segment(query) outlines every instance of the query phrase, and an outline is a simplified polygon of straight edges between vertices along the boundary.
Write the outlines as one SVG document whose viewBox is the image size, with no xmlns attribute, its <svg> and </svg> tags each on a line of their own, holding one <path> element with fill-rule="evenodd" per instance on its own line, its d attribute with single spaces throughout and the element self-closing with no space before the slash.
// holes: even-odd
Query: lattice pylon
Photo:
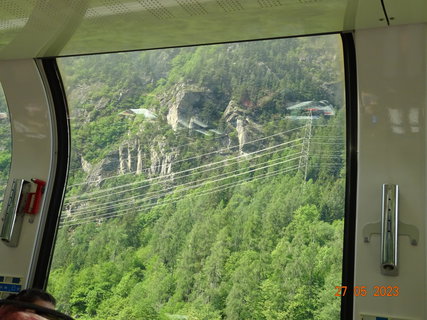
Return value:
<svg viewBox="0 0 427 320">
<path fill-rule="evenodd" d="M 301 155 L 299 161 L 298 170 L 302 172 L 305 181 L 307 178 L 308 167 L 309 159 L 310 145 L 312 134 L 312 124 L 313 122 L 312 113 L 310 110 L 309 115 L 309 117 L 305 126 L 304 131 L 304 139 L 302 145 L 301 151 Z"/>
</svg>

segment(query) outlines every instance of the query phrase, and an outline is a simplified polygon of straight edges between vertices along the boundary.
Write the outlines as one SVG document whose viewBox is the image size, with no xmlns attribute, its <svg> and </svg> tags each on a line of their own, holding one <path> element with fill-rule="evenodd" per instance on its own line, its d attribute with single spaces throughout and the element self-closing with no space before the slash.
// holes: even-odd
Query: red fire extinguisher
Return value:
<svg viewBox="0 0 427 320">
<path fill-rule="evenodd" d="M 40 206 L 40 202 L 45 188 L 46 182 L 42 180 L 38 179 L 31 179 L 31 181 L 37 185 L 36 190 L 35 192 L 29 193 L 28 194 L 24 209 L 24 213 L 33 214 L 37 214 L 39 210 Z"/>
</svg>

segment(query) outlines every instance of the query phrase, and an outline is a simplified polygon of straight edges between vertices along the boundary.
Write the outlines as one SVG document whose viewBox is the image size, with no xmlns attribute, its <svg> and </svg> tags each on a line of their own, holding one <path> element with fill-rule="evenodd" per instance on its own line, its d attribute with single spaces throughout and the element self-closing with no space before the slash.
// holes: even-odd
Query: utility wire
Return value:
<svg viewBox="0 0 427 320">
<path fill-rule="evenodd" d="M 210 152 L 191 157 L 178 160 L 174 162 L 172 162 L 172 165 L 186 161 L 187 161 L 203 157 L 207 155 L 216 154 L 221 152 L 239 147 L 241 145 L 236 145 L 223 149 L 217 150 Z M 294 128 L 289 130 L 277 133 L 266 137 L 260 138 L 250 141 L 247 142 L 248 144 L 265 140 L 276 136 L 281 135 L 295 131 L 300 129 L 304 127 L 305 126 L 301 126 L 301 127 Z M 121 174 L 119 175 L 107 177 L 103 179 L 94 181 L 89 181 L 75 184 L 67 186 L 67 188 L 70 188 L 74 186 L 85 185 L 90 183 L 94 183 L 109 179 L 120 176 L 127 175 L 125 174 Z M 143 169 L 142 168 L 142 172 L 146 172 L 150 170 L 151 168 L 152 167 L 148 167 Z M 157 169 L 162 165 L 158 165 L 153 167 Z M 135 171 L 132 172 L 127 174 L 135 173 L 137 172 Z"/>
<path fill-rule="evenodd" d="M 321 145 L 342 145 L 345 143 L 341 142 L 317 142 L 313 141 L 315 142 L 311 142 L 312 144 Z"/>
<path fill-rule="evenodd" d="M 127 198 L 133 200 L 133 204 L 135 207 L 135 203 L 139 203 L 154 199 L 158 201 L 161 198 L 169 194 L 176 192 L 180 192 L 196 188 L 212 183 L 249 173 L 250 172 L 254 172 L 260 170 L 286 162 L 291 161 L 298 159 L 299 158 L 293 158 L 295 159 L 286 160 L 274 165 L 271 164 L 262 168 L 250 170 L 242 173 L 233 175 L 229 175 L 223 178 L 205 183 L 200 183 L 205 180 L 209 180 L 213 178 L 211 177 L 203 180 L 194 181 L 176 186 L 172 187 L 175 191 L 165 193 L 163 189 L 159 196 L 159 197 L 144 198 L 144 197 L 140 199 L 135 202 L 135 197 Z M 62 221 L 62 226 L 72 226 L 82 224 L 81 222 L 89 219 L 95 221 L 102 217 L 108 218 L 111 217 L 116 217 L 125 214 L 118 214 L 132 210 L 138 210 L 142 209 L 146 207 L 151 208 L 155 206 L 160 206 L 171 202 L 177 201 L 188 195 L 183 195 L 177 199 L 173 199 L 172 201 L 167 200 L 160 204 L 147 204 L 137 208 L 134 207 L 118 211 L 114 213 L 108 213 L 101 215 L 89 217 L 87 215 L 91 212 L 87 212 L 85 214 L 81 211 L 71 217 L 74 218 L 78 215 L 82 216 L 84 215 L 86 216 L 78 220 L 71 220 L 66 222 Z M 327 136 L 317 137 L 312 140 L 321 141 L 317 142 L 314 141 L 311 143 L 319 145 L 340 144 L 342 145 L 345 142 L 325 142 Z M 224 185 L 204 191 L 200 193 L 193 194 L 192 196 L 197 196 L 205 194 L 212 191 L 216 192 L 233 187 L 229 184 L 231 186 Z M 333 163 L 322 163 L 317 166 L 310 165 L 311 168 L 330 166 L 335 167 L 344 165 L 340 162 L 335 162 Z M 337 158 L 343 155 L 339 151 L 339 155 L 334 156 L 334 153 L 327 156 L 320 156 L 319 159 L 326 158 Z M 176 190 L 176 188 L 193 183 L 199 183 L 198 185 L 191 186 L 180 190 Z M 268 173 L 267 174 L 261 175 L 254 178 L 252 180 L 263 178 L 265 178 Z M 241 184 L 247 182 L 247 180 L 252 178 L 248 178 L 237 182 L 237 184 Z M 97 193 L 104 192 L 109 189 L 97 191 Z M 122 185 L 115 188 L 122 188 L 128 185 Z M 103 208 L 104 209 L 114 208 L 114 206 L 107 207 Z M 327 138 L 333 139 L 338 138 L 333 136 Z M 112 202 L 106 204 L 102 204 L 102 206 L 114 203 Z M 119 202 L 123 202 L 128 199 L 123 199 Z M 264 156 L 267 154 L 259 155 L 256 157 Z M 192 171 L 196 170 L 197 168 L 191 168 Z M 242 169 L 238 169 L 231 172 L 239 171 Z M 208 164 L 204 166 L 210 166 L 214 164 Z M 72 222 L 78 222 L 78 223 L 73 225 Z M 129 203 L 129 202 L 125 203 L 120 204 L 125 205 Z M 313 154 L 308 157 L 313 158 Z M 227 159 L 224 161 L 229 161 L 232 159 Z M 213 153 L 217 153 L 221 151 L 216 151 Z M 292 141 L 300 140 L 301 139 L 296 139 Z M 203 165 L 198 168 L 204 167 Z M 296 168 L 299 166 L 293 166 Z M 147 180 L 141 182 L 147 182 Z M 232 183 L 232 184 L 236 185 L 236 183 Z M 202 155 L 196 156 L 201 157 Z M 135 184 L 134 182 L 130 185 Z M 259 150 L 255 152 L 260 152 Z M 240 158 L 236 157 L 235 159 Z M 224 162 L 220 161 L 219 163 Z M 259 166 L 260 164 L 255 165 Z M 220 175 L 216 177 L 220 177 Z"/>
<path fill-rule="evenodd" d="M 183 176 L 173 177 L 174 181 L 184 178 L 188 177 L 194 174 L 199 174 L 214 170 L 221 169 L 227 166 L 234 165 L 237 163 L 235 162 L 225 163 L 223 166 L 212 167 L 199 171 L 194 170 Z M 155 182 L 141 186 L 113 193 L 113 195 L 116 195 L 129 192 L 130 191 L 138 190 L 155 185 L 157 185 L 166 182 L 158 179 Z M 300 144 L 294 145 L 290 147 L 280 148 L 280 149 L 261 154 L 255 156 L 251 158 L 251 160 L 269 155 L 277 152 L 281 152 L 289 149 L 293 149 L 299 146 Z M 85 200 L 77 200 L 71 203 L 74 204 L 90 200 L 94 200 L 110 196 L 112 195 L 107 193 L 103 195 L 95 197 Z M 141 183 L 147 182 L 147 180 L 139 182 Z M 236 162 L 239 163 L 240 159 Z"/>
<path fill-rule="evenodd" d="M 189 185 L 196 183 L 200 183 L 205 181 L 210 180 L 224 176 L 232 177 L 232 173 L 238 172 L 242 170 L 246 170 L 246 168 L 239 168 L 230 172 L 225 172 L 218 175 L 210 176 L 203 179 L 200 179 L 176 185 L 174 185 L 160 191 L 155 191 L 146 193 L 145 196 L 152 194 L 154 194 L 168 190 L 179 188 L 184 186 Z M 124 202 L 130 200 L 135 199 L 135 195 L 127 198 L 110 201 L 100 204 L 88 206 L 82 209 L 78 209 L 70 212 L 71 213 L 76 212 L 76 215 L 87 211 L 92 212 L 93 209 L 102 207 L 110 204 Z M 281 159 L 269 160 L 253 165 L 252 168 L 263 165 L 267 163 L 271 164 L 279 161 L 283 159 Z M 121 193 L 139 189 L 150 187 L 159 183 L 155 183 L 153 184 L 145 185 L 140 187 L 113 194 L 116 195 Z M 286 157 L 294 156 L 301 154 L 299 153 L 288 154 Z M 265 154 L 261 155 L 265 157 Z M 106 196 L 111 196 L 110 194 Z"/>
<path fill-rule="evenodd" d="M 162 203 L 151 204 L 146 206 L 136 207 L 120 210 L 114 213 L 109 213 L 97 216 L 87 217 L 80 220 L 71 220 L 61 224 L 60 227 L 69 227 L 89 223 L 97 220 L 101 218 L 106 219 L 125 215 L 124 212 L 140 210 L 149 210 L 155 207 L 178 202 L 180 200 L 186 197 L 188 195 L 183 195 L 179 197 L 171 200 L 167 200 Z M 249 183 L 255 181 L 269 177 L 275 176 L 279 174 L 288 172 L 299 169 L 297 165 L 286 169 L 279 170 L 252 178 L 248 178 L 238 181 L 240 182 L 233 183 L 208 190 L 204 192 L 193 194 L 190 196 L 195 197 L 211 194 L 218 192 L 249 182 Z M 70 224 L 73 222 L 79 222 L 75 224 Z"/>
<path fill-rule="evenodd" d="M 175 203 L 182 199 L 188 195 L 183 195 L 176 198 L 169 200 L 165 200 L 164 202 L 160 203 L 144 205 L 139 207 L 134 207 L 122 210 L 117 211 L 114 213 L 108 213 L 96 216 L 89 217 L 85 217 L 81 219 L 68 221 L 60 223 L 60 227 L 69 227 L 76 226 L 93 222 L 100 219 L 107 219 L 126 215 L 125 211 L 126 212 L 133 210 L 134 212 L 144 210 L 142 211 L 146 211 L 156 207 L 168 204 Z M 214 193 L 228 189 L 235 186 L 241 185 L 247 182 L 251 182 L 284 173 L 294 170 L 298 170 L 298 165 L 294 166 L 286 169 L 278 170 L 258 176 L 254 178 L 247 178 L 234 183 L 232 183 L 207 190 L 191 195 L 192 197 L 196 197 Z M 340 163 L 329 163 L 322 165 L 327 165 L 333 167 L 340 166 Z M 74 224 L 72 222 L 78 222 Z"/>
<path fill-rule="evenodd" d="M 106 213 L 101 215 L 89 217 L 82 218 L 81 220 L 74 220 L 68 221 L 60 225 L 60 227 L 69 227 L 76 226 L 93 222 L 100 219 L 100 218 L 105 219 L 113 218 L 123 216 L 128 214 L 124 213 L 133 210 L 135 214 L 137 210 L 147 211 L 153 208 L 158 207 L 169 204 L 176 203 L 180 200 L 184 199 L 188 195 L 183 195 L 179 197 L 171 200 L 165 200 L 165 202 L 146 205 L 139 207 L 134 207 L 117 211 L 114 213 Z M 215 188 L 191 195 L 193 197 L 197 197 L 201 196 L 215 193 L 237 186 L 244 184 L 247 182 L 251 182 L 269 177 L 275 176 L 284 173 L 289 172 L 293 170 L 298 170 L 298 165 L 294 166 L 286 169 L 274 171 L 273 173 L 267 173 L 263 175 L 258 176 L 252 179 L 248 178 L 235 183 L 230 184 Z M 338 166 L 334 163 L 327 164 L 332 167 Z M 78 223 L 72 224 L 68 224 L 69 222 L 73 222 L 75 221 Z"/>
<path fill-rule="evenodd" d="M 204 182 L 178 189 L 174 187 L 168 189 L 174 189 L 167 192 L 162 192 L 154 196 L 141 198 L 135 201 L 135 198 L 132 198 L 133 201 L 129 201 L 123 204 L 135 203 L 139 203 L 150 200 L 155 200 L 176 192 L 182 192 L 197 188 L 205 185 L 217 182 L 236 177 L 268 168 L 272 167 L 299 159 L 301 157 L 297 157 L 289 159 L 280 162 L 263 166 L 259 168 L 251 169 L 238 174 L 230 175 L 228 174 L 224 177 L 213 180 L 209 180 L 212 178 L 207 178 Z M 78 216 L 87 215 L 96 211 L 101 210 L 99 209 L 95 209 L 90 211 L 82 211 L 84 212 L 79 211 L 72 216 L 76 216 L 78 213 Z M 115 205 L 110 205 L 102 209 L 105 210 L 110 209 L 115 207 Z"/>
<path fill-rule="evenodd" d="M 201 183 L 202 182 L 216 177 L 220 177 L 225 174 L 221 174 L 217 176 L 209 177 L 205 179 L 193 181 L 179 185 L 173 186 L 168 189 L 175 189 L 174 191 L 170 192 L 158 191 L 157 197 L 143 198 L 136 201 L 139 203 L 144 202 L 148 200 L 156 199 L 158 201 L 160 198 L 172 193 L 185 191 L 189 189 L 193 189 L 207 184 L 216 182 L 242 175 L 250 172 L 254 172 L 260 170 L 283 163 L 291 161 L 298 159 L 298 157 L 292 159 L 283 161 L 276 164 L 271 164 L 271 160 L 254 165 L 257 166 L 270 162 L 270 165 L 261 168 L 255 169 L 250 170 L 239 174 L 231 175 L 228 172 L 226 177 L 220 179 L 208 181 L 207 183 Z M 65 223 L 76 221 L 81 221 L 81 220 L 94 218 L 96 220 L 101 216 L 87 217 L 88 214 L 95 211 L 100 210 L 99 206 L 107 206 L 101 209 L 109 209 L 116 206 L 111 206 L 112 203 L 125 202 L 127 203 L 121 203 L 121 205 L 125 205 L 130 203 L 130 201 L 126 202 L 126 200 L 133 200 L 133 205 L 135 205 L 135 197 L 131 197 L 129 198 L 115 201 L 89 207 L 93 211 L 87 211 L 88 208 L 86 208 L 82 211 L 74 211 L 77 213 L 72 216 L 73 219 L 77 216 L 82 216 L 87 215 L 79 220 L 75 220 L 67 221 Z M 322 137 L 317 137 L 312 140 L 320 141 L 318 142 L 313 141 L 312 143 L 320 145 L 337 144 L 342 144 L 345 142 L 331 142 L 325 139 L 326 138 L 335 139 L 340 137 L 332 136 L 324 136 Z M 108 189 L 100 190 L 91 194 L 103 192 L 113 189 L 122 188 L 129 185 L 134 185 L 134 184 L 147 182 L 149 180 L 154 180 L 158 178 L 154 178 L 143 181 L 135 182 L 130 184 L 126 184 L 112 188 Z M 194 171 L 200 168 L 214 165 L 215 163 L 211 163 L 213 164 L 208 164 L 175 173 L 173 175 L 179 174 L 189 170 Z M 338 166 L 342 165 L 342 163 L 323 163 L 318 166 Z M 198 184 L 180 190 L 176 190 L 176 189 L 189 184 L 193 184 L 196 183 L 200 183 Z M 327 156 L 321 156 L 318 158 L 336 158 L 341 156 L 341 152 L 340 155 L 334 156 L 333 155 Z M 222 163 L 225 161 L 232 161 L 241 157 L 239 155 L 238 157 L 226 159 L 217 163 Z M 198 156 L 180 160 L 177 161 L 186 161 L 191 159 L 198 158 L 205 155 L 199 155 Z M 246 157 L 255 153 L 263 151 L 270 148 L 258 150 L 256 152 L 244 155 L 242 155 Z M 264 156 L 278 151 L 258 155 L 253 158 L 252 159 Z M 212 168 L 200 172 L 196 172 L 199 174 L 203 172 L 217 169 L 219 168 Z M 266 139 L 273 136 L 263 138 L 259 139 L 252 141 L 252 142 Z M 205 154 L 219 153 L 222 150 L 218 150 L 213 152 Z M 231 173 L 240 171 L 244 168 L 240 168 L 231 172 Z M 135 208 L 128 208 L 123 211 L 135 210 Z M 163 205 L 161 204 L 149 204 L 149 206 Z M 294 148 L 299 145 L 289 147 L 282 149 Z M 176 178 L 183 178 L 192 174 Z M 302 139 L 296 139 L 291 142 L 297 141 Z M 222 188 L 225 185 L 218 187 L 215 188 Z M 78 202 L 84 201 L 86 200 L 78 200 Z M 274 135 L 284 134 L 283 133 L 279 133 Z M 107 213 L 106 215 L 111 215 L 111 213 Z M 292 132 L 298 128 L 291 130 Z M 314 156 L 310 155 L 310 159 Z M 94 210 L 93 209 L 98 207 L 98 209 Z M 149 187 L 146 185 L 142 187 Z M 318 167 L 316 166 L 310 166 L 311 167 Z M 238 183 L 242 183 L 240 180 Z M 86 182 L 81 184 L 87 184 Z M 185 195 L 181 196 L 185 198 Z M 123 191 L 128 192 L 129 190 Z M 171 164 L 178 163 L 175 162 Z M 289 144 L 290 142 L 285 143 Z M 232 186 L 225 188 L 226 189 Z M 135 188 L 134 190 L 139 188 Z M 151 193 L 145 194 L 147 195 Z M 122 211 L 118 211 L 117 213 Z"/>
<path fill-rule="evenodd" d="M 88 207 L 82 208 L 84 209 L 73 211 L 77 212 L 72 216 L 85 214 L 96 211 L 103 207 L 103 206 L 107 206 L 114 203 L 126 202 L 128 200 L 134 200 L 135 196 L 127 198 L 111 201 L 102 204 L 94 205 Z M 204 180 L 194 181 L 189 182 L 171 187 L 165 190 L 168 190 L 181 187 L 182 186 L 197 183 L 195 182 L 200 182 L 214 178 L 220 177 L 230 173 L 224 173 L 219 175 L 211 177 L 205 178 Z M 166 191 L 164 190 L 160 191 L 147 193 L 146 196 L 150 194 L 156 194 Z M 331 156 L 321 156 L 320 159 L 327 158 L 331 158 Z M 266 161 L 260 164 L 256 164 L 256 166 L 258 166 L 264 163 L 270 162 L 271 165 L 271 160 Z M 243 169 L 241 168 L 238 169 L 231 172 L 237 172 Z M 334 156 L 336 158 L 341 156 L 341 154 Z M 261 155 L 256 156 L 258 157 L 267 155 L 265 154 Z M 145 186 L 142 187 L 149 187 L 151 185 L 145 185 Z M 309 158 L 313 158 L 312 154 Z M 124 191 L 127 192 L 131 190 L 129 190 Z M 207 171 L 209 170 L 205 170 L 203 171 Z"/>
<path fill-rule="evenodd" d="M 196 169 L 204 168 L 212 166 L 218 164 L 222 164 L 222 163 L 231 161 L 245 157 L 248 157 L 252 155 L 257 154 L 266 150 L 270 150 L 286 145 L 290 144 L 296 141 L 300 141 L 304 138 L 300 138 L 289 141 L 262 149 L 249 153 L 230 158 L 228 158 L 215 162 L 206 164 L 193 168 L 188 169 L 162 176 L 151 178 L 141 181 L 134 182 L 117 186 L 88 193 L 82 194 L 84 195 L 72 196 L 67 198 L 64 200 L 78 199 L 81 197 L 88 197 L 88 196 L 106 192 L 130 186 L 137 184 L 146 183 L 146 182 L 160 179 L 164 179 L 167 177 L 173 177 L 176 175 L 187 172 L 190 172 Z M 87 199 L 77 200 L 74 202 L 86 201 Z"/>
<path fill-rule="evenodd" d="M 199 174 L 219 169 L 228 166 L 236 164 L 235 162 L 225 163 L 223 166 L 218 166 L 205 169 L 200 171 L 194 172 L 194 169 L 187 174 L 182 176 L 177 177 L 173 176 L 173 179 L 176 180 L 188 177 L 196 173 Z M 166 182 L 157 178 L 152 178 L 158 181 L 153 182 L 153 183 L 140 186 L 113 193 L 115 195 L 126 193 L 132 191 L 141 189 L 160 184 Z M 251 158 L 251 160 L 271 154 L 289 149 L 297 148 L 300 144 L 297 145 L 295 145 L 288 147 L 282 148 L 268 152 L 257 155 Z M 112 196 L 108 193 L 104 193 L 104 194 L 99 196 L 88 199 L 77 200 L 72 202 L 74 204 L 89 200 L 94 200 L 102 198 Z M 141 184 L 145 182 L 149 181 L 149 179 L 138 182 Z M 241 159 L 237 159 L 238 163 L 242 160 Z M 179 173 L 174 173 L 177 174 Z M 107 189 L 102 189 L 105 190 Z"/>
</svg>

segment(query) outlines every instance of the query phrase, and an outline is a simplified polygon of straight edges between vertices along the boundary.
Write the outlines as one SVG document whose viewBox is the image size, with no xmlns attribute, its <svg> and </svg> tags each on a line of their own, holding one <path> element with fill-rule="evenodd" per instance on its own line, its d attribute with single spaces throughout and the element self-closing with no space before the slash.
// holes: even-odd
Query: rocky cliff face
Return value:
<svg viewBox="0 0 427 320">
<path fill-rule="evenodd" d="M 168 108 L 167 120 L 169 125 L 176 131 L 180 128 L 188 128 L 199 132 L 203 134 L 222 134 L 221 132 L 212 127 L 211 123 L 217 119 L 204 119 L 202 115 L 203 108 L 208 104 L 213 104 L 217 103 L 209 89 L 183 84 L 179 84 L 172 89 L 169 99 L 162 99 Z M 260 135 L 261 128 L 250 116 L 245 106 L 242 105 L 231 99 L 226 107 L 225 105 L 222 117 L 229 126 L 230 131 L 237 131 L 240 153 L 249 152 L 258 146 L 250 142 Z"/>
<path fill-rule="evenodd" d="M 231 100 L 223 114 L 224 119 L 230 127 L 237 131 L 237 134 L 239 146 L 239 152 L 242 153 L 250 152 L 255 150 L 259 147 L 259 143 L 253 142 L 252 141 L 257 139 L 261 134 L 261 127 L 256 122 L 251 119 L 247 110 L 238 105 L 234 100 Z"/>
<path fill-rule="evenodd" d="M 219 119 L 208 119 L 204 116 L 204 108 L 215 103 L 214 97 L 209 89 L 181 83 L 172 88 L 168 95 L 159 98 L 162 104 L 167 107 L 167 122 L 174 131 L 184 128 L 206 135 L 222 135 L 224 139 L 224 146 L 231 153 L 237 152 L 242 154 L 254 151 L 260 147 L 260 142 L 253 141 L 262 136 L 262 128 L 252 119 L 251 114 L 247 107 L 241 103 L 231 99 L 228 104 L 224 107 L 220 121 L 226 124 L 224 133 L 212 125 Z M 82 159 L 83 170 L 89 175 L 88 180 L 100 184 L 104 178 L 115 175 L 120 175 L 132 173 L 138 175 L 143 173 L 149 176 L 164 176 L 174 174 L 172 165 L 179 155 L 179 147 L 171 148 L 163 136 L 159 136 L 147 143 L 141 133 L 134 133 L 127 136 L 119 146 L 117 150 L 112 152 L 99 163 L 93 165 Z M 96 105 L 100 107 L 107 102 L 100 99 Z M 238 143 L 238 147 L 234 146 Z"/>
<path fill-rule="evenodd" d="M 207 119 L 202 119 L 200 116 L 204 104 L 208 101 L 213 99 L 210 93 L 209 89 L 183 84 L 177 84 L 170 93 L 168 98 L 163 98 L 162 101 L 168 108 L 167 121 L 175 131 L 180 127 L 191 128 L 199 128 L 204 129 L 208 128 Z"/>
<path fill-rule="evenodd" d="M 172 174 L 172 166 L 173 162 L 177 157 L 178 153 L 179 152 L 175 149 L 171 151 L 166 151 L 167 141 L 161 139 L 153 144 L 150 149 L 150 158 L 151 164 L 149 172 L 150 175 L 158 175 L 163 176 Z"/>
<path fill-rule="evenodd" d="M 137 138 L 130 139 L 126 141 L 120 145 L 118 150 L 119 162 L 119 167 L 118 169 L 120 174 L 133 173 L 140 175 L 143 171 L 144 160 L 144 156 L 142 150 L 142 144 L 140 138 L 136 137 Z"/>
<path fill-rule="evenodd" d="M 175 149 L 167 151 L 167 142 L 161 137 L 152 142 L 148 151 L 144 151 L 140 137 L 129 139 L 121 144 L 117 150 L 110 153 L 101 161 L 96 164 L 91 164 L 82 157 L 81 162 L 84 172 L 88 174 L 87 181 L 91 182 L 92 186 L 100 186 L 105 178 L 118 175 L 129 174 L 139 175 L 143 173 L 149 177 L 156 176 L 164 176 L 173 174 L 172 167 L 173 161 L 178 157 L 178 150 Z"/>
<path fill-rule="evenodd" d="M 106 177 L 109 177 L 118 173 L 119 156 L 118 152 L 112 152 L 99 162 L 92 165 L 83 158 L 81 158 L 82 168 L 88 175 L 87 181 L 91 183 L 92 186 L 99 186 Z"/>
</svg>

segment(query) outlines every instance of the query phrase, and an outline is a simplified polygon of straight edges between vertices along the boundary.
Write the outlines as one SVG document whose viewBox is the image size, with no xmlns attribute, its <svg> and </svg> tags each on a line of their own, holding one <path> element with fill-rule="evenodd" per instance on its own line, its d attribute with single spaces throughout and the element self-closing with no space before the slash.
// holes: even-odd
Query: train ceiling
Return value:
<svg viewBox="0 0 427 320">
<path fill-rule="evenodd" d="M 424 0 L 240 0 L 0 0 L 0 59 L 10 59 L 61 56 L 158 48 L 166 47 L 291 36 L 334 32 L 401 24 L 427 22 L 427 6 Z"/>
</svg>

